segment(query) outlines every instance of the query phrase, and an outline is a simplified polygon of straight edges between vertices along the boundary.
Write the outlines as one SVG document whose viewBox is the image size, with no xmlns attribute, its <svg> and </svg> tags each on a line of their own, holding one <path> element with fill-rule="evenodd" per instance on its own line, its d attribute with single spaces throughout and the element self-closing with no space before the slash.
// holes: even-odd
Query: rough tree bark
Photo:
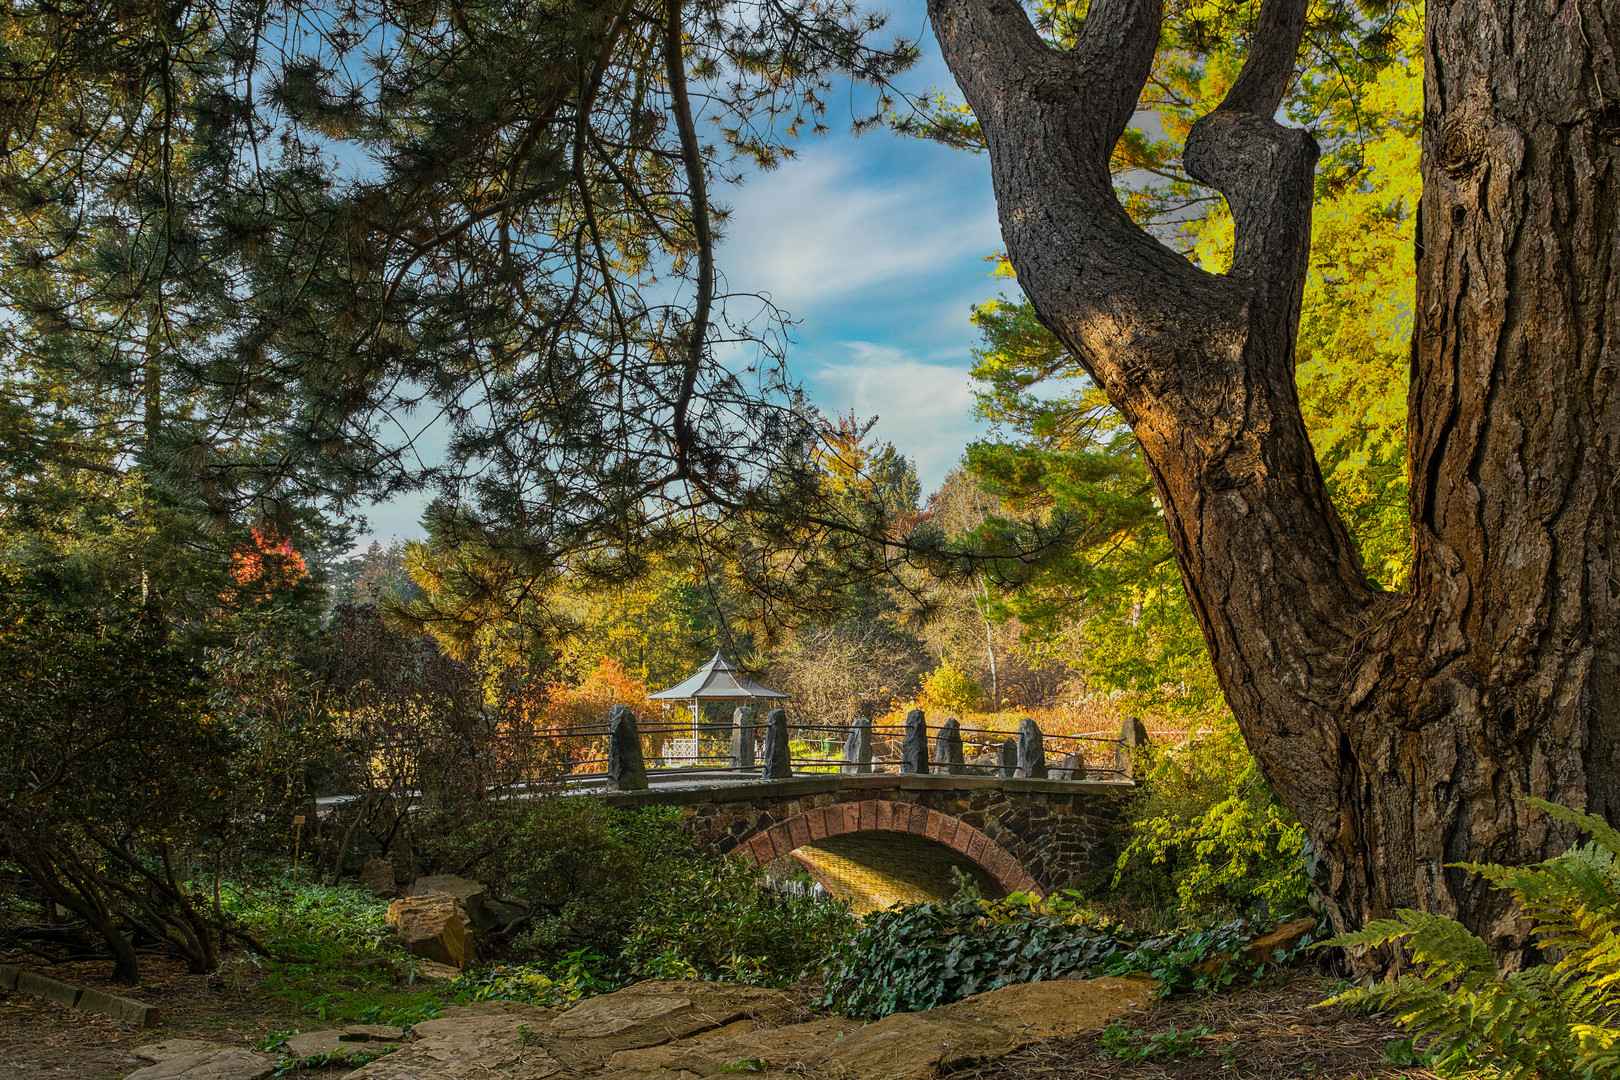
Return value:
<svg viewBox="0 0 1620 1080">
<path fill-rule="evenodd" d="M 1183 156 L 1188 171 L 1226 195 L 1236 224 L 1235 263 L 1225 276 L 1203 272 L 1132 224 L 1115 197 L 1106 163 L 1149 73 L 1162 15 L 1160 0 L 1094 0 L 1073 50 L 1049 48 L 1015 0 L 928 0 L 943 53 L 985 131 L 1008 255 L 1039 316 L 1081 361 L 1136 431 L 1154 476 L 1183 576 L 1227 698 L 1266 775 L 1307 828 L 1325 868 L 1318 885 L 1341 930 L 1407 906 L 1456 915 L 1510 954 L 1523 944 L 1523 928 L 1496 893 L 1450 863 L 1463 859 L 1526 862 L 1560 851 L 1573 837 L 1522 804 L 1523 795 L 1542 796 L 1613 818 L 1620 803 L 1620 678 L 1613 644 L 1620 582 L 1610 564 L 1615 528 L 1616 401 L 1620 281 L 1609 271 L 1619 229 L 1614 171 L 1620 132 L 1617 0 L 1429 0 L 1422 220 L 1410 424 L 1414 591 L 1390 595 L 1369 584 L 1317 468 L 1294 389 L 1295 340 L 1308 256 L 1315 142 L 1273 120 L 1297 60 L 1305 0 L 1264 0 L 1241 75 L 1222 104 L 1193 127 Z"/>
</svg>

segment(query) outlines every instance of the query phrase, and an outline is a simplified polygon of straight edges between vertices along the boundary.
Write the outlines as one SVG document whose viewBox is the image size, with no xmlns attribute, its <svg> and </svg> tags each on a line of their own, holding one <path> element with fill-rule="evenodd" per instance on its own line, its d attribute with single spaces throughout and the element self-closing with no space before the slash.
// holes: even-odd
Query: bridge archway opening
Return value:
<svg viewBox="0 0 1620 1080">
<path fill-rule="evenodd" d="M 1042 892 L 1035 882 L 1011 854 L 968 823 L 924 807 L 881 800 L 863 800 L 818 808 L 774 825 L 750 839 L 737 851 L 767 866 L 767 872 L 776 877 L 794 877 L 802 867 L 831 894 L 851 901 L 859 913 L 904 903 L 948 899 L 957 891 L 960 874 L 972 877 L 985 897 L 1002 897 L 1013 891 Z"/>
<path fill-rule="evenodd" d="M 791 878 L 805 871 L 831 895 L 849 901 L 857 915 L 909 903 L 949 901 L 960 889 L 964 878 L 973 881 L 982 896 L 993 899 L 1005 896 L 1008 890 L 989 872 L 946 845 L 920 837 L 894 832 L 854 832 L 826 838 L 804 845 L 766 865 L 771 877 Z"/>
</svg>

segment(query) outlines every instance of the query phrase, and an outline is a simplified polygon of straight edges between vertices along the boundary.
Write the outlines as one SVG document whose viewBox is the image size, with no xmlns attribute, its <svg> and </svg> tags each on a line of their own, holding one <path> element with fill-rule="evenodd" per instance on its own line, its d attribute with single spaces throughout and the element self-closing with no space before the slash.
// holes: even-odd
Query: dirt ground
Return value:
<svg viewBox="0 0 1620 1080">
<path fill-rule="evenodd" d="M 1240 990 L 1215 997 L 1184 996 L 1155 1005 L 1132 1023 L 1137 1045 L 1153 1034 L 1207 1028 L 1192 1044 L 1197 1056 L 1155 1057 L 1129 1064 L 1107 1054 L 1099 1037 L 1042 1045 L 957 1076 L 962 1080 L 1248 1080 L 1434 1080 L 1429 1071 L 1386 1064 L 1383 1048 L 1401 1035 L 1394 1025 L 1384 1020 L 1310 1007 L 1331 993 L 1333 982 L 1301 971 L 1283 985 Z M 250 980 L 190 975 L 179 965 L 151 958 L 144 963 L 142 986 L 121 991 L 163 1009 L 163 1027 L 144 1030 L 98 1015 L 65 1008 L 31 995 L 0 990 L 0 1080 L 117 1080 L 140 1065 L 127 1056 L 134 1047 L 172 1036 L 240 1041 L 245 1045 L 279 1030 L 322 1027 L 308 1016 L 299 1017 L 288 1003 L 255 992 Z M 59 965 L 49 973 L 73 983 L 118 989 L 107 978 L 104 964 Z M 295 1076 L 336 1078 L 341 1069 L 299 1071 Z"/>
<path fill-rule="evenodd" d="M 1128 1064 L 1107 1053 L 1100 1036 L 1040 1045 L 959 1075 L 952 1080 L 1299 1080 L 1437 1080 L 1435 1074 L 1421 1068 L 1388 1064 L 1384 1048 L 1404 1035 L 1389 1019 L 1359 1015 L 1337 1008 L 1312 1008 L 1335 991 L 1336 981 L 1296 971 L 1281 985 L 1243 989 L 1215 996 L 1185 995 L 1159 1003 L 1131 1024 L 1133 1046 L 1143 1046 L 1154 1036 L 1208 1029 L 1191 1041 L 1192 1054 L 1170 1057 L 1158 1055 Z"/>
<path fill-rule="evenodd" d="M 160 1008 L 163 1026 L 145 1030 L 98 1014 L 69 1009 L 33 995 L 0 989 L 0 1080 L 117 1080 L 141 1065 L 128 1057 L 132 1048 L 171 1037 L 205 1038 L 248 1043 L 270 1033 L 299 1026 L 312 1027 L 309 1017 L 299 1019 L 287 1003 L 253 992 L 251 975 L 232 986 L 220 975 L 192 975 L 180 964 L 159 957 L 142 957 L 142 984 L 131 989 L 112 982 L 106 962 L 64 963 L 36 969 L 75 985 L 100 987 Z"/>
</svg>

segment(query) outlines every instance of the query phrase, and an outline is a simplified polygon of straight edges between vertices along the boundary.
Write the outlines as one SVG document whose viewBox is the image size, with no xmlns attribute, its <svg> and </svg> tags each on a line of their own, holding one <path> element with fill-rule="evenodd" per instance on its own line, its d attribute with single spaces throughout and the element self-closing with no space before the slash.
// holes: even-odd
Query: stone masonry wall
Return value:
<svg viewBox="0 0 1620 1080">
<path fill-rule="evenodd" d="M 770 782 L 754 781 L 607 794 L 610 805 L 679 805 L 697 846 L 714 854 L 737 853 L 763 863 L 816 840 L 852 832 L 904 833 L 954 849 L 987 872 L 1008 890 L 1051 892 L 1112 863 L 1111 828 L 1133 786 L 1129 783 L 900 774 L 837 775 L 828 773 Z"/>
</svg>

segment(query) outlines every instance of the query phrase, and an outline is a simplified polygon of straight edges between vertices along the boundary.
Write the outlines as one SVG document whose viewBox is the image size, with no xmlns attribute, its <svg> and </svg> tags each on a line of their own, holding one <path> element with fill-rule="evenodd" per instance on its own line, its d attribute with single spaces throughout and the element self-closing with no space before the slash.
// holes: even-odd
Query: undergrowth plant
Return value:
<svg viewBox="0 0 1620 1080">
<path fill-rule="evenodd" d="M 1111 894 L 1152 910 L 1171 909 L 1191 914 L 1244 912 L 1258 903 L 1279 919 L 1306 906 L 1307 880 L 1303 867 L 1305 832 L 1274 795 L 1228 714 L 1211 721 L 1214 729 L 1178 748 L 1144 747 L 1137 752 L 1138 791 L 1127 813 L 1126 839 L 1111 882 Z"/>
<path fill-rule="evenodd" d="M 1408 909 L 1321 944 L 1375 949 L 1396 942 L 1409 953 L 1416 971 L 1341 993 L 1323 1003 L 1368 1006 L 1391 1011 L 1424 1047 L 1426 1060 L 1443 1073 L 1468 1071 L 1509 1080 L 1597 1080 L 1620 1075 L 1620 864 L 1620 832 L 1598 817 L 1535 798 L 1526 803 L 1557 819 L 1577 825 L 1593 838 L 1552 859 L 1526 867 L 1455 863 L 1511 893 L 1524 916 L 1532 920 L 1533 941 L 1554 960 L 1521 972 L 1501 971 L 1485 942 L 1451 918 Z"/>
<path fill-rule="evenodd" d="M 1075 973 L 1086 977 L 1146 973 L 1159 981 L 1161 995 L 1188 988 L 1213 988 L 1230 982 L 1237 974 L 1230 962 L 1200 967 L 1210 958 L 1234 955 L 1250 938 L 1255 928 L 1239 919 L 1213 928 L 1183 928 L 1162 934 L 1137 929 L 1088 911 L 1072 893 L 1043 901 L 1021 893 L 1000 901 L 967 900 L 949 904 L 925 903 L 894 908 L 870 915 L 859 933 L 835 962 L 822 1004 L 846 1015 L 868 1018 L 931 1008 L 1003 986 L 1054 979 Z"/>
<path fill-rule="evenodd" d="M 441 1003 L 438 994 L 412 978 L 418 962 L 404 953 L 385 920 L 388 903 L 359 888 L 292 881 L 276 876 L 222 886 L 221 905 L 227 915 L 270 953 L 242 952 L 229 959 L 220 971 L 228 986 L 252 979 L 265 993 L 294 1003 L 317 1023 L 336 1021 L 405 1025 L 436 1015 Z M 411 982 L 406 986 L 396 985 L 401 975 Z"/>
</svg>

